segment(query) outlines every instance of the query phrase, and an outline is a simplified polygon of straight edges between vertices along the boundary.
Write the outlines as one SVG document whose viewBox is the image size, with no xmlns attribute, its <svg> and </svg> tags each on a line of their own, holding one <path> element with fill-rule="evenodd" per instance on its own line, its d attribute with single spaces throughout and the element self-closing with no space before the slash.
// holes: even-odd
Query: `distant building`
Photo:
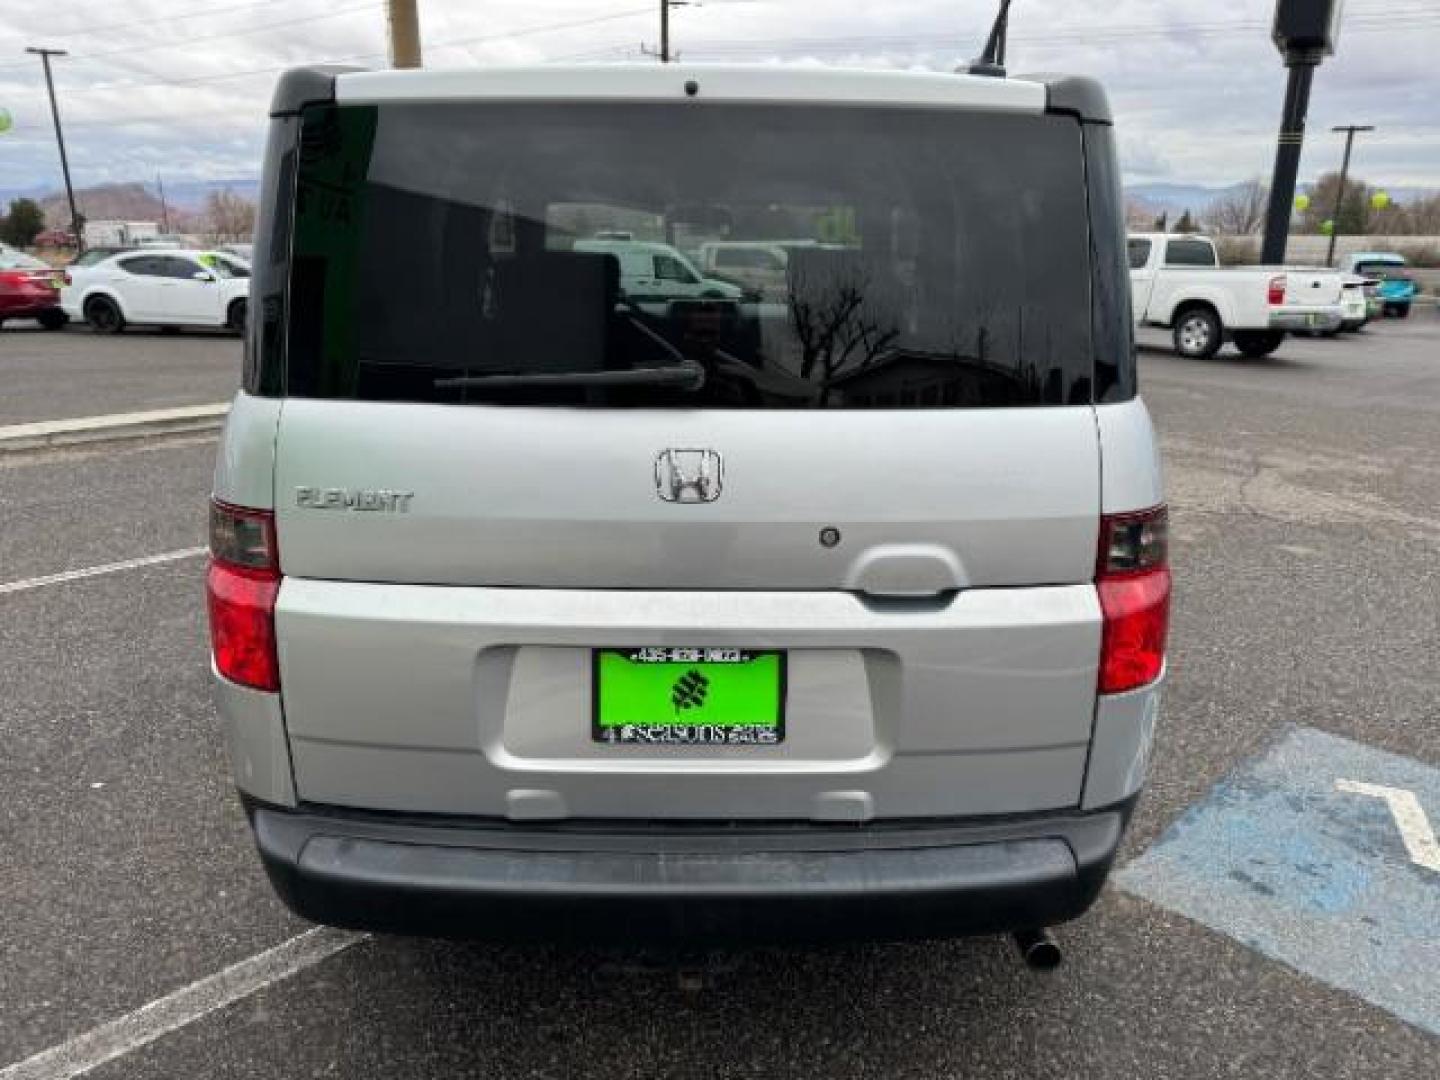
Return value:
<svg viewBox="0 0 1440 1080">
<path fill-rule="evenodd" d="M 75 244 L 74 235 L 71 231 L 62 229 L 45 229 L 37 235 L 35 241 L 35 247 L 55 249 L 73 248 Z"/>
<path fill-rule="evenodd" d="M 85 222 L 83 229 L 86 247 L 112 247 L 138 245 L 144 241 L 156 239 L 160 235 L 159 223 L 152 221 L 95 220 Z"/>
</svg>

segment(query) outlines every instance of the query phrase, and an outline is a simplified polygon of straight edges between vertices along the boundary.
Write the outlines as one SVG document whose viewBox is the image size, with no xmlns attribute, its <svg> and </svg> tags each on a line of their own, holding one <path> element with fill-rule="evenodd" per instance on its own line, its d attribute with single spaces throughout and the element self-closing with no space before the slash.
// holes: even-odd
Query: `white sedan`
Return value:
<svg viewBox="0 0 1440 1080">
<path fill-rule="evenodd" d="M 136 250 L 113 255 L 86 267 L 68 270 L 61 293 L 61 306 L 72 320 L 84 319 L 96 332 L 118 333 L 128 325 L 148 325 L 169 328 L 192 327 L 224 327 L 240 333 L 245 326 L 249 286 L 249 267 L 243 261 L 227 253 L 189 250 Z"/>
</svg>

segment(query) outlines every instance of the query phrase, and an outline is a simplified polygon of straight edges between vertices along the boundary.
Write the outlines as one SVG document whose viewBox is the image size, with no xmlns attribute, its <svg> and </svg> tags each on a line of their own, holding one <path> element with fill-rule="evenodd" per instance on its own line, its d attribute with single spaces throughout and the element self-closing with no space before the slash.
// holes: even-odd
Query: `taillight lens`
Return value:
<svg viewBox="0 0 1440 1080">
<path fill-rule="evenodd" d="M 1269 280 L 1267 297 L 1269 305 L 1280 305 L 1284 304 L 1287 282 L 1286 275 L 1276 275 Z"/>
<path fill-rule="evenodd" d="M 73 281 L 71 273 L 67 270 L 63 274 L 62 278 L 64 286 L 73 286 Z"/>
<path fill-rule="evenodd" d="M 210 538 L 211 560 L 207 575 L 207 593 L 212 651 L 218 672 L 231 681 L 263 691 L 278 691 L 280 685 L 274 614 L 281 578 L 272 512 L 243 508 L 215 501 L 210 507 Z"/>
<path fill-rule="evenodd" d="M 1135 689 L 1157 680 L 1163 670 L 1169 618 L 1171 577 L 1168 560 L 1168 513 L 1164 506 L 1141 513 L 1102 516 L 1096 583 L 1104 619 L 1098 681 L 1099 693 L 1117 693 Z"/>
</svg>

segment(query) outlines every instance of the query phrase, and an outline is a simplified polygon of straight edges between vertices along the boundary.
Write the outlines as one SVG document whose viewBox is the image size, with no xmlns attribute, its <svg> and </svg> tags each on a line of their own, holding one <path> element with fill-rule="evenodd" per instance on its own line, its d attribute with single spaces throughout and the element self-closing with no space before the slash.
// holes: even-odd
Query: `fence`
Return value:
<svg viewBox="0 0 1440 1080">
<path fill-rule="evenodd" d="M 1440 236 L 1341 236 L 1336 239 L 1336 261 L 1354 252 L 1396 252 L 1405 256 L 1412 266 L 1412 273 L 1421 289 L 1432 294 L 1440 292 Z M 1317 266 L 1324 264 L 1330 239 L 1324 236 L 1291 234 L 1287 241 L 1286 264 Z M 1261 241 L 1259 236 L 1237 236 L 1233 237 L 1216 237 L 1223 261 L 1229 264 L 1258 263 Z"/>
</svg>

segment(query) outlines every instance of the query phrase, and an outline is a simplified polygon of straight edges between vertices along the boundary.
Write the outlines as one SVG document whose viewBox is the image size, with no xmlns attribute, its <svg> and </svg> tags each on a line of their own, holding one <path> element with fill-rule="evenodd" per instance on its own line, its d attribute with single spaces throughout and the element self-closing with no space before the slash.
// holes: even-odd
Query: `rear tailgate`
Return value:
<svg viewBox="0 0 1440 1080">
<path fill-rule="evenodd" d="M 359 85 L 373 100 L 309 109 L 302 116 L 288 275 L 277 294 L 257 277 L 257 315 L 286 323 L 252 335 L 264 375 L 286 397 L 274 447 L 273 490 L 282 580 L 276 613 L 283 702 L 299 799 L 375 809 L 529 818 L 769 818 L 831 820 L 1023 812 L 1078 804 L 1094 714 L 1100 628 L 1095 572 L 1101 473 L 1094 401 L 1123 358 L 1124 341 L 1096 360 L 1084 134 L 1074 116 L 1042 113 L 1043 96 L 984 79 L 976 92 L 1012 95 L 1003 108 L 846 106 L 817 82 L 813 103 L 752 101 L 753 75 L 706 76 L 703 106 L 671 82 L 633 72 L 594 97 L 508 101 L 457 75 L 443 100 L 387 99 L 389 80 Z M 763 661 L 770 741 L 612 742 L 602 738 L 607 648 L 637 665 L 663 650 L 715 649 Z M 790 245 L 783 300 L 630 296 L 619 254 L 587 250 L 599 236 L 634 235 L 637 248 L 731 229 Z M 650 699 L 642 726 L 678 728 L 698 689 L 688 670 Z"/>
<path fill-rule="evenodd" d="M 675 816 L 823 820 L 1029 811 L 1077 803 L 1091 727 L 1101 620 L 1093 586 L 1100 463 L 1092 408 L 791 414 L 618 412 L 291 401 L 286 404 L 277 443 L 277 529 L 285 578 L 277 611 L 284 703 L 301 799 L 385 809 L 530 818 Z M 606 746 L 592 739 L 592 648 L 679 646 L 785 650 L 788 670 L 783 743 L 742 747 Z M 682 505 L 657 498 L 655 457 L 669 446 L 713 448 L 724 459 L 723 497 L 710 504 Z M 406 494 L 405 510 L 314 507 L 315 490 Z M 838 545 L 820 543 L 824 528 L 839 530 Z"/>
<path fill-rule="evenodd" d="M 1338 272 L 1322 268 L 1291 268 L 1286 269 L 1285 307 L 1310 308 L 1337 305 L 1341 302 L 1344 276 Z"/>
</svg>

